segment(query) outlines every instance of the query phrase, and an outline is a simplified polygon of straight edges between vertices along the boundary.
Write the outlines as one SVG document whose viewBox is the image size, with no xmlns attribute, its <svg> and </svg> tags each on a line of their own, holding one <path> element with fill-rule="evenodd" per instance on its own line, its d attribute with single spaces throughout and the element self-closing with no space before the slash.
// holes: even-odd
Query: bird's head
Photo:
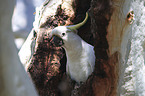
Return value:
<svg viewBox="0 0 145 96">
<path fill-rule="evenodd" d="M 54 45 L 58 47 L 62 46 L 63 45 L 67 42 L 69 38 L 73 38 L 74 35 L 77 34 L 77 29 L 78 29 L 85 24 L 88 18 L 88 13 L 86 13 L 86 16 L 84 20 L 82 20 L 84 21 L 80 23 L 75 25 L 64 26 L 60 26 L 56 27 L 52 30 L 51 34 L 50 34 L 52 38 L 51 43 L 52 41 Z"/>
</svg>

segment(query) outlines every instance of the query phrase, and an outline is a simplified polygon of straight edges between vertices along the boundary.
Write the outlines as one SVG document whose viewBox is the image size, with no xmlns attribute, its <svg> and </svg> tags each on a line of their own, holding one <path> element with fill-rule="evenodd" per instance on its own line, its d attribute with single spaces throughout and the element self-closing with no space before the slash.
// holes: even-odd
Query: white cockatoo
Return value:
<svg viewBox="0 0 145 96">
<path fill-rule="evenodd" d="M 67 73 L 71 78 L 72 79 L 76 81 L 77 83 L 84 82 L 86 81 L 89 75 L 93 72 L 95 63 L 95 56 L 94 47 L 86 42 L 79 36 L 77 34 L 77 29 L 86 23 L 88 17 L 88 13 L 86 13 L 86 17 L 85 17 L 84 21 L 76 25 L 64 26 L 59 26 L 53 29 L 51 33 L 52 38 L 52 42 L 56 45 L 54 46 L 61 46 L 65 49 L 67 58 L 67 62 L 66 69 Z"/>
</svg>

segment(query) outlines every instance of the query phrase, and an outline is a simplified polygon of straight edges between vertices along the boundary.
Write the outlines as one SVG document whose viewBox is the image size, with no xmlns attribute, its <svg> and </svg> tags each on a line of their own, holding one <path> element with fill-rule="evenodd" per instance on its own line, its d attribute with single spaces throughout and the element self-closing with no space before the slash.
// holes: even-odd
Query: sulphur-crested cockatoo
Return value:
<svg viewBox="0 0 145 96">
<path fill-rule="evenodd" d="M 95 61 L 94 47 L 86 42 L 79 36 L 77 34 L 77 29 L 83 25 L 84 25 L 87 20 L 88 16 L 88 13 L 86 13 L 86 16 L 83 22 L 80 23 L 75 25 L 63 26 L 59 26 L 53 29 L 51 33 L 52 38 L 52 42 L 56 45 L 54 46 L 61 46 L 65 49 L 67 58 L 67 62 L 66 69 L 67 73 L 71 78 L 72 79 L 76 81 L 77 83 L 84 82 L 87 80 L 88 76 L 92 73 L 94 69 Z"/>
</svg>

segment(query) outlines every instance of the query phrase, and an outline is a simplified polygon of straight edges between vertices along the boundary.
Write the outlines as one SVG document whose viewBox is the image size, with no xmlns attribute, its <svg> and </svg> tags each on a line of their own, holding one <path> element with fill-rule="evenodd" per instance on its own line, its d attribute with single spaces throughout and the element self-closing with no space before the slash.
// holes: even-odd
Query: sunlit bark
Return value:
<svg viewBox="0 0 145 96">
<path fill-rule="evenodd" d="M 25 71 L 23 65 L 21 64 L 17 54 L 17 50 L 15 45 L 14 42 L 14 37 L 12 31 L 11 24 L 11 20 L 15 3 L 15 0 L 3 0 L 5 1 L 1 1 L 0 6 L 0 54 L 1 52 L 0 59 L 0 96 L 38 96 L 35 89 L 33 84 L 32 83 L 32 82 Z"/>
</svg>

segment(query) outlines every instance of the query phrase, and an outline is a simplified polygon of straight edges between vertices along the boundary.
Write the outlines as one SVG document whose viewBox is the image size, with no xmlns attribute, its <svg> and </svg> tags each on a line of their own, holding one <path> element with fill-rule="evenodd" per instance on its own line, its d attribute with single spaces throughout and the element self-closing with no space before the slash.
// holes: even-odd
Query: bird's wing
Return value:
<svg viewBox="0 0 145 96">
<path fill-rule="evenodd" d="M 70 75 L 68 63 L 66 66 L 66 71 L 68 75 Z"/>
<path fill-rule="evenodd" d="M 89 50 L 88 55 L 88 62 L 90 66 L 92 71 L 94 70 L 95 62 L 95 53 L 93 48 L 95 47 L 91 46 L 92 48 Z"/>
</svg>

